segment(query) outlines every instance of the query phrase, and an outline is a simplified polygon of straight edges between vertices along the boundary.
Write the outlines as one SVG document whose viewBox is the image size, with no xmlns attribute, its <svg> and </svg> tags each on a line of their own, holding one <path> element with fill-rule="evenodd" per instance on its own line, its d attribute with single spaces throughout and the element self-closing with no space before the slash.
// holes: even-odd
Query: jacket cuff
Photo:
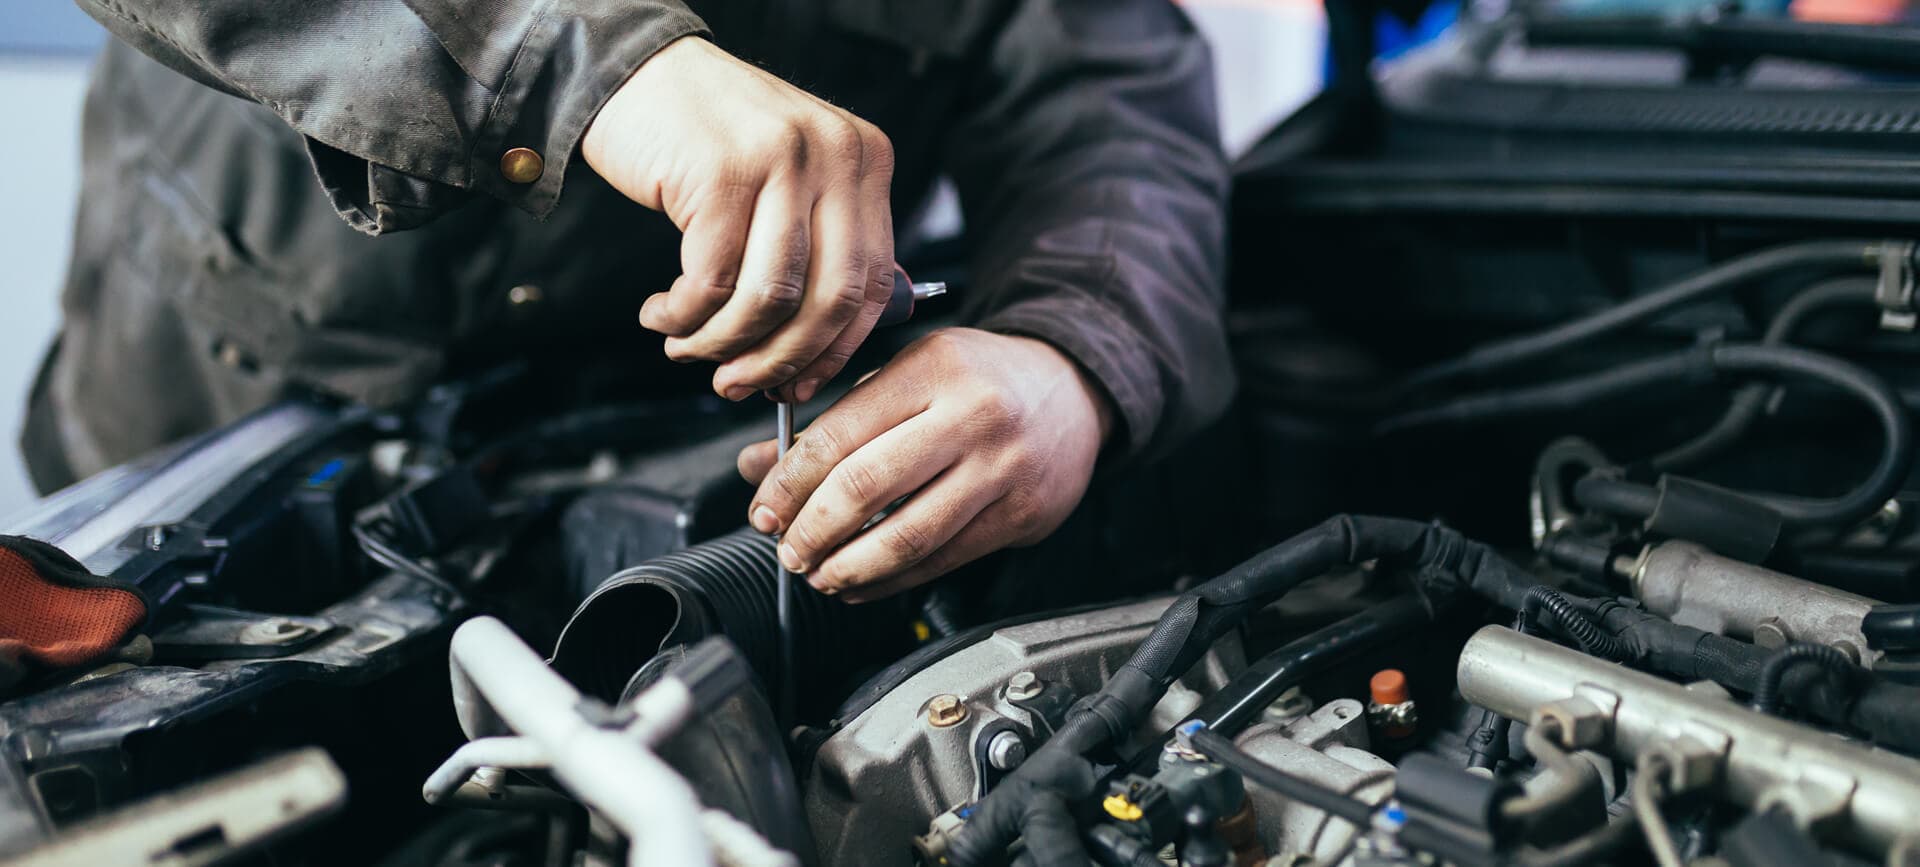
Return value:
<svg viewBox="0 0 1920 867">
<path fill-rule="evenodd" d="M 469 169 L 473 188 L 545 218 L 557 204 L 567 170 L 588 125 L 617 88 L 658 51 L 681 37 L 710 35 L 702 19 L 683 8 L 656 7 L 638 21 L 608 22 L 607 4 L 593 0 L 556 0 L 546 5 L 508 69 L 497 99 L 475 138 Z"/>
<path fill-rule="evenodd" d="M 1075 292 L 1029 298 L 993 312 L 975 326 L 992 332 L 1035 338 L 1051 344 L 1082 367 L 1103 392 L 1114 412 L 1115 427 L 1106 448 L 1111 456 L 1125 460 L 1146 454 L 1157 429 L 1165 400 L 1149 341 L 1118 311 L 1095 298 Z"/>
</svg>

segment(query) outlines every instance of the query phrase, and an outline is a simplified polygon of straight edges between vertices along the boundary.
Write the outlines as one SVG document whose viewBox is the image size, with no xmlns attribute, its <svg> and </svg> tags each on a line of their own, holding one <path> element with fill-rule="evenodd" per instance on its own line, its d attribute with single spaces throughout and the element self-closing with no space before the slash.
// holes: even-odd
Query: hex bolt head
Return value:
<svg viewBox="0 0 1920 867">
<path fill-rule="evenodd" d="M 940 694 L 930 699 L 927 705 L 927 718 L 929 723 L 936 727 L 950 727 L 964 720 L 967 715 L 967 709 L 958 696 L 947 694 Z"/>
<path fill-rule="evenodd" d="M 1003 772 L 1012 770 L 1020 765 L 1028 755 L 1024 742 L 1016 732 L 1009 730 L 1004 730 L 995 734 L 989 741 L 987 747 L 987 756 L 989 764 L 994 768 Z"/>
<path fill-rule="evenodd" d="M 1030 671 L 1023 671 L 1016 674 L 1008 681 L 1005 691 L 1007 699 L 1015 701 L 1025 701 L 1036 697 L 1044 690 L 1044 685 L 1040 680 L 1037 675 Z"/>
<path fill-rule="evenodd" d="M 1773 649 L 1783 647 L 1789 642 L 1790 638 L 1778 618 L 1770 618 L 1760 623 L 1753 629 L 1752 642 L 1759 647 Z"/>
</svg>

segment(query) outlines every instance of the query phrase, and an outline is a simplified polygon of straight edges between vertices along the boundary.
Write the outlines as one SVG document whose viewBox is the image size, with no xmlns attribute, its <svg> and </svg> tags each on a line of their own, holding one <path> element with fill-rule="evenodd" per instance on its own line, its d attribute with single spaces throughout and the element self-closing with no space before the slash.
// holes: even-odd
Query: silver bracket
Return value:
<svg viewBox="0 0 1920 867">
<path fill-rule="evenodd" d="M 1880 324 L 1883 329 L 1912 332 L 1920 320 L 1920 311 L 1916 311 L 1914 300 L 1916 285 L 1914 266 L 1915 244 L 1909 243 L 1882 243 L 1879 256 L 1879 275 L 1875 291 L 1875 301 L 1882 309 Z"/>
</svg>

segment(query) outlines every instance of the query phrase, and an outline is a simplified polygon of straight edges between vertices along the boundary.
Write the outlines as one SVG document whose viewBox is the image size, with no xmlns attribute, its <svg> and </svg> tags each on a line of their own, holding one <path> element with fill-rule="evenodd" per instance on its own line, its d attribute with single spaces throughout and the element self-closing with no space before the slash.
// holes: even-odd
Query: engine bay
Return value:
<svg viewBox="0 0 1920 867">
<path fill-rule="evenodd" d="M 58 545 L 94 572 L 137 584 L 155 606 L 143 635 L 103 666 L 27 681 L 0 696 L 0 862 L 28 864 L 118 863 L 929 865 L 1223 865 L 1920 864 L 1920 495 L 1912 486 L 1917 243 L 1903 206 L 1875 207 L 1871 178 L 1899 155 L 1846 129 L 1751 148 L 1728 175 L 1680 170 L 1713 154 L 1706 131 L 1633 127 L 1601 148 L 1577 129 L 1423 111 L 1434 88 L 1483 86 L 1449 66 L 1386 79 L 1384 129 L 1363 149 L 1328 131 L 1348 96 L 1334 92 L 1281 127 L 1242 162 L 1235 191 L 1232 329 L 1241 395 L 1231 414 L 1174 456 L 1104 474 L 1073 520 L 1048 542 L 988 559 L 916 593 L 856 606 L 812 593 L 793 601 L 791 653 L 777 636 L 774 542 L 740 525 L 749 494 L 733 456 L 769 434 L 761 407 L 661 395 L 611 374 L 558 376 L 529 361 L 449 384 L 399 412 L 300 399 L 65 490 L 7 528 Z M 1766 162 L 1844 151 L 1853 175 L 1800 185 L 1766 182 Z M 1663 173 L 1634 163 L 1635 136 L 1698 144 Z M 1600 173 L 1594 150 L 1618 157 L 1620 171 L 1569 193 L 1568 171 Z M 1486 152 L 1531 155 L 1491 178 Z M 1393 172 L 1418 182 L 1379 192 Z"/>
</svg>

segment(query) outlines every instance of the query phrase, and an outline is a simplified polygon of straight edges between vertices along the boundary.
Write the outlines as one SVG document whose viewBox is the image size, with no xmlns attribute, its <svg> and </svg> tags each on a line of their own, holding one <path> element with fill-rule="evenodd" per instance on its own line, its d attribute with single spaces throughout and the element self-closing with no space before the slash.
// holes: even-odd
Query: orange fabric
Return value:
<svg viewBox="0 0 1920 867">
<path fill-rule="evenodd" d="M 20 657 L 51 667 L 67 667 L 83 664 L 113 649 L 145 616 L 144 602 L 132 592 L 109 588 L 84 588 L 63 586 L 42 578 L 28 560 L 11 550 L 0 548 L 0 655 Z"/>
</svg>

